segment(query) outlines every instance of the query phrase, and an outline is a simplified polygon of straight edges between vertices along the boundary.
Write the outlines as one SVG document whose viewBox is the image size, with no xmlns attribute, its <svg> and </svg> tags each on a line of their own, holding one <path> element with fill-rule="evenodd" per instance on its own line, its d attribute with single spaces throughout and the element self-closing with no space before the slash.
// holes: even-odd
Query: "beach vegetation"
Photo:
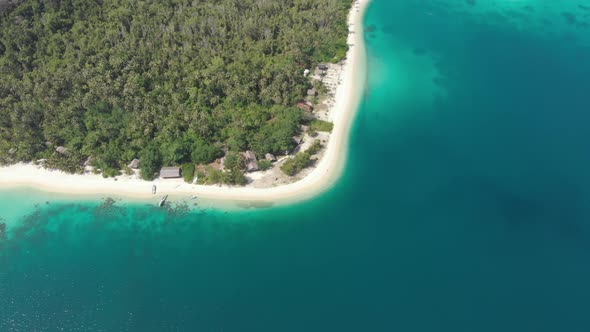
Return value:
<svg viewBox="0 0 590 332">
<path fill-rule="evenodd" d="M 313 80 L 313 86 L 316 91 L 317 91 L 318 95 L 324 95 L 328 93 L 328 88 L 325 83 L 319 80 L 315 80 L 314 82 Z M 317 103 L 317 100 L 316 101 Z"/>
<path fill-rule="evenodd" d="M 224 184 L 233 185 L 243 186 L 243 185 L 247 184 L 247 180 L 242 170 L 234 168 L 226 172 L 224 172 L 223 182 Z"/>
<path fill-rule="evenodd" d="M 297 153 L 294 157 L 287 160 L 280 168 L 286 175 L 293 176 L 297 174 L 302 170 L 307 167 L 311 166 L 316 160 L 311 157 L 315 154 L 321 149 L 321 144 L 319 140 L 315 140 L 312 144 L 306 151 Z"/>
<path fill-rule="evenodd" d="M 313 130 L 317 132 L 331 132 L 333 129 L 333 123 L 319 119 L 312 119 L 309 124 L 311 130 Z"/>
<path fill-rule="evenodd" d="M 271 168 L 272 167 L 272 163 L 270 160 L 264 159 L 262 159 L 257 161 L 257 165 L 260 171 L 265 171 Z"/>
<path fill-rule="evenodd" d="M 197 138 L 191 146 L 192 148 L 191 157 L 192 161 L 198 164 L 207 164 L 212 162 L 219 158 L 223 157 L 224 153 L 220 148 L 203 140 L 204 139 Z"/>
<path fill-rule="evenodd" d="M 348 30 L 346 18 L 352 2 L 347 0 L 290 1 L 222 0 L 216 1 L 64 0 L 58 1 L 16 0 L 0 7 L 0 137 L 0 164 L 48 158 L 47 166 L 75 173 L 81 171 L 81 163 L 91 154 L 105 174 L 113 174 L 136 156 L 141 158 L 141 177 L 150 181 L 162 165 L 207 164 L 222 156 L 224 151 L 253 151 L 260 155 L 267 153 L 279 154 L 294 148 L 292 137 L 297 134 L 303 118 L 295 103 L 306 95 L 310 83 L 301 72 L 322 62 L 339 61 L 346 55 Z M 71 153 L 67 156 L 53 156 L 56 146 L 66 147 Z M 236 172 L 228 182 L 243 182 Z"/>
<path fill-rule="evenodd" d="M 108 167 L 109 168 L 103 168 L 102 170 L 102 174 L 103 178 L 114 177 L 121 175 L 121 173 L 119 169 L 112 168 Z"/>
<path fill-rule="evenodd" d="M 206 184 L 206 174 L 202 171 L 201 170 L 197 170 L 196 174 L 197 180 L 197 184 Z"/>
<path fill-rule="evenodd" d="M 123 169 L 124 174 L 130 176 L 128 175 L 133 175 L 134 173 L 132 169 L 130 167 L 126 166 Z"/>
<path fill-rule="evenodd" d="M 235 152 L 231 151 L 226 154 L 225 159 L 224 165 L 225 169 L 229 170 L 236 169 L 243 169 L 244 167 L 244 158 L 239 154 Z"/>
<path fill-rule="evenodd" d="M 307 152 L 311 155 L 317 154 L 321 149 L 322 147 L 322 145 L 319 139 L 316 139 L 306 151 Z"/>
<path fill-rule="evenodd" d="M 162 156 L 159 149 L 155 144 L 152 144 L 142 150 L 139 156 L 141 161 L 140 164 L 140 172 L 141 178 L 148 181 L 152 180 L 159 171 L 162 166 Z"/>
<path fill-rule="evenodd" d="M 195 164 L 190 162 L 182 165 L 182 174 L 185 182 L 190 183 L 192 183 L 194 179 L 195 173 Z"/>
<path fill-rule="evenodd" d="M 219 184 L 223 183 L 224 177 L 224 175 L 222 171 L 217 169 L 209 168 L 207 177 L 206 178 L 206 184 Z"/>
<path fill-rule="evenodd" d="M 318 134 L 318 132 L 314 129 L 310 127 L 309 126 L 306 133 L 311 137 L 316 137 Z"/>
</svg>

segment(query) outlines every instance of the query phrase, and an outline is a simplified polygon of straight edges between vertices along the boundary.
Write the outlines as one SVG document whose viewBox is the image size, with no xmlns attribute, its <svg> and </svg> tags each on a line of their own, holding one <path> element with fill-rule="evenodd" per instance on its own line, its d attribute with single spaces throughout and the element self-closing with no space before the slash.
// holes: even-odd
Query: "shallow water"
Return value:
<svg viewBox="0 0 590 332">
<path fill-rule="evenodd" d="M 101 206 L 102 202 L 70 202 L 29 191 L 0 192 L 0 214 L 9 222 L 8 239 L 0 241 L 0 330 L 175 331 L 587 331 L 590 327 L 590 265 L 587 258 L 590 252 L 590 131 L 587 127 L 590 104 L 590 34 L 585 24 L 590 21 L 590 13 L 580 1 L 525 1 L 373 0 L 365 20 L 368 57 L 368 87 L 354 126 L 346 172 L 340 182 L 330 191 L 307 202 L 288 207 L 226 213 L 222 211 L 163 211 L 150 206 L 119 203 Z"/>
</svg>

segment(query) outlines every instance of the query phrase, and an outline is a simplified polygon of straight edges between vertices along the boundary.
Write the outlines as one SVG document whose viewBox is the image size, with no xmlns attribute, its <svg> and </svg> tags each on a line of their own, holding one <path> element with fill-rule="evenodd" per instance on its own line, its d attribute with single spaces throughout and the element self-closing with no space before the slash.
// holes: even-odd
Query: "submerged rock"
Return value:
<svg viewBox="0 0 590 332">
<path fill-rule="evenodd" d="M 6 224 L 4 222 L 0 222 L 0 239 L 6 239 Z"/>
</svg>

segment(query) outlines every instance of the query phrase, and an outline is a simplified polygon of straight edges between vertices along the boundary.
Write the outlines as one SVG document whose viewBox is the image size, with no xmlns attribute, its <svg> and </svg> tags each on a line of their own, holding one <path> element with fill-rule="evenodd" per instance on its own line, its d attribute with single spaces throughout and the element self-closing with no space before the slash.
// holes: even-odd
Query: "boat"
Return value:
<svg viewBox="0 0 590 332">
<path fill-rule="evenodd" d="M 166 202 L 166 201 L 168 197 L 168 195 L 165 195 L 160 201 L 158 205 L 159 207 L 163 207 Z"/>
<path fill-rule="evenodd" d="M 195 195 L 193 195 L 188 198 L 192 199 L 196 199 L 198 197 Z"/>
</svg>

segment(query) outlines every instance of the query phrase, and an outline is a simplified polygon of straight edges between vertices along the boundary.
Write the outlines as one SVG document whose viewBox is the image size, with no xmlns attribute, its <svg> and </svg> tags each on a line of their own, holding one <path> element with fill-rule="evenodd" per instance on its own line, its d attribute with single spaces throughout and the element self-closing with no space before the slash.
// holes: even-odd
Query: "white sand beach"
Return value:
<svg viewBox="0 0 590 332">
<path fill-rule="evenodd" d="M 286 203 L 308 199 L 332 186 L 342 173 L 346 160 L 348 141 L 352 122 L 364 91 L 366 59 L 362 29 L 363 15 L 370 0 L 356 0 L 348 16 L 349 28 L 348 42 L 350 46 L 345 62 L 342 82 L 336 89 L 335 104 L 331 115 L 334 127 L 323 156 L 313 171 L 299 181 L 288 184 L 266 188 L 195 185 L 186 183 L 181 179 L 158 179 L 150 182 L 127 176 L 121 176 L 114 179 L 92 174 L 82 175 L 71 175 L 60 171 L 50 170 L 31 164 L 22 163 L 0 168 L 0 188 L 30 187 L 48 192 L 79 196 L 105 196 L 120 197 L 128 199 L 155 200 L 151 186 L 156 185 L 158 198 L 167 193 L 171 197 L 180 196 L 187 197 L 193 195 L 205 200 L 259 203 Z"/>
</svg>

